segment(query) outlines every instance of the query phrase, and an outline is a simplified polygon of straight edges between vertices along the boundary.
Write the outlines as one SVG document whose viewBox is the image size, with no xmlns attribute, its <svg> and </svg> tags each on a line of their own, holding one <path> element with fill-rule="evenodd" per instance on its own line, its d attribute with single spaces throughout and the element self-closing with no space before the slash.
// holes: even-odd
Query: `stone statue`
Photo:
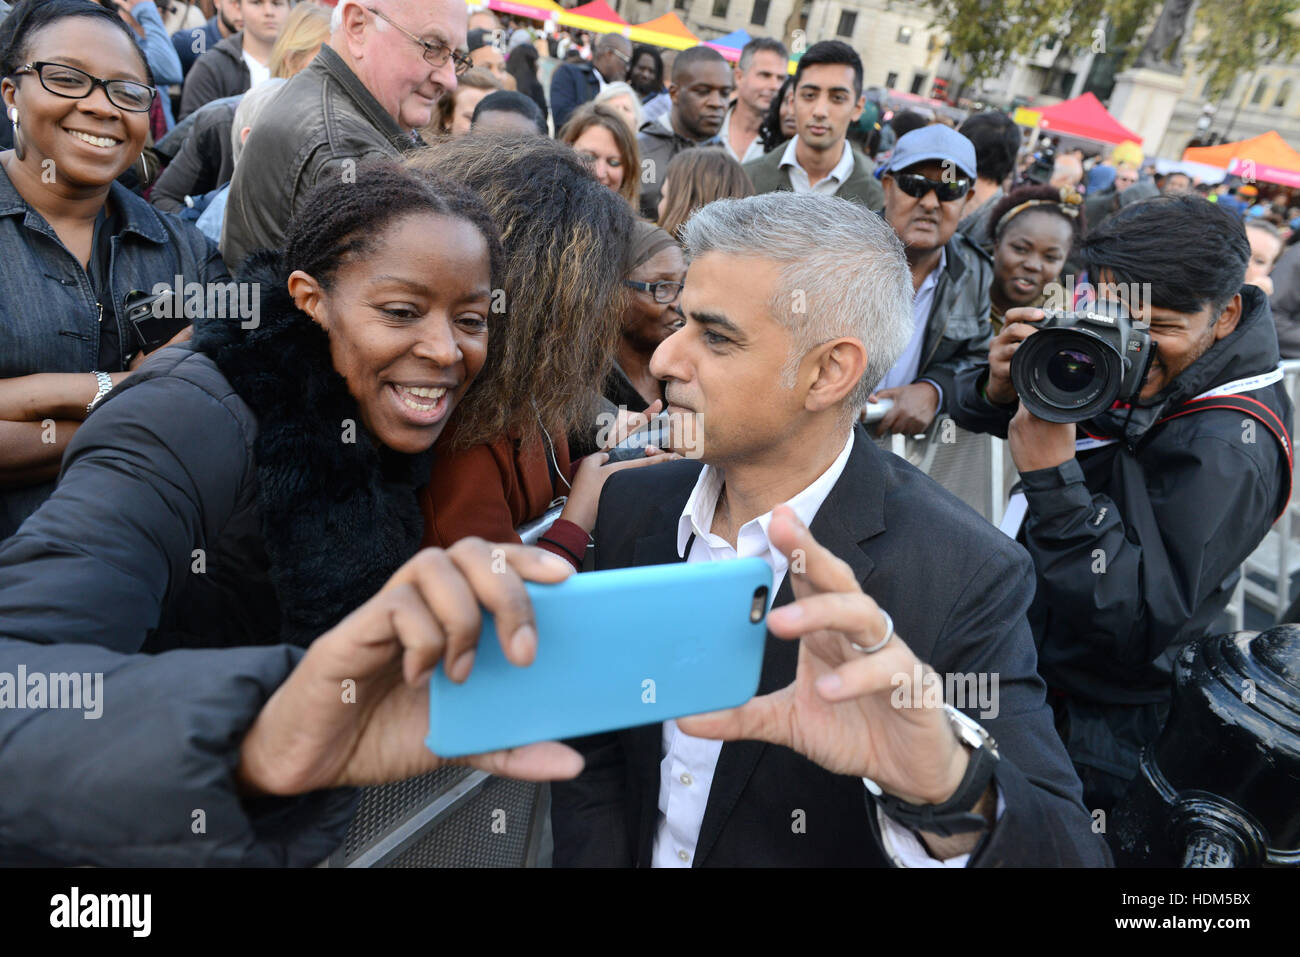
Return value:
<svg viewBox="0 0 1300 957">
<path fill-rule="evenodd" d="M 1187 21 L 1195 0 L 1166 0 L 1158 18 L 1133 65 L 1138 68 L 1149 68 L 1171 73 L 1181 74 L 1184 69 L 1180 50 L 1182 38 L 1187 27 Z"/>
</svg>

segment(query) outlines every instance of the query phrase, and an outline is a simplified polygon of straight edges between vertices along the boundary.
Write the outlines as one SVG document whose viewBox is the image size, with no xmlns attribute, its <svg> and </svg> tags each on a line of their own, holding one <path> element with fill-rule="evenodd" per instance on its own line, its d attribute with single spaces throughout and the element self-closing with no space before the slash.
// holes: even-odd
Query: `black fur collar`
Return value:
<svg viewBox="0 0 1300 957">
<path fill-rule="evenodd" d="M 362 425 L 358 406 L 331 362 L 328 334 L 295 306 L 286 288 L 287 275 L 275 253 L 253 253 L 240 270 L 240 281 L 260 283 L 260 322 L 255 329 L 242 329 L 239 320 L 202 320 L 195 325 L 194 346 L 209 355 L 259 420 L 255 446 L 261 526 L 281 615 L 281 640 L 304 647 L 372 596 L 419 547 L 423 521 L 415 493 L 428 479 L 431 453 L 412 456 L 396 453 L 375 441 Z"/>
</svg>

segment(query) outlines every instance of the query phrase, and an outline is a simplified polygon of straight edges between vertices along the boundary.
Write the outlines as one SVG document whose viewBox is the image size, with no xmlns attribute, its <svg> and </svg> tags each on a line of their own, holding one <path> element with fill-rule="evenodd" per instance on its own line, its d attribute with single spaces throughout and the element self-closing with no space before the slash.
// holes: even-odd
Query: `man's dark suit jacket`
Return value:
<svg viewBox="0 0 1300 957">
<path fill-rule="evenodd" d="M 554 129 L 557 135 L 575 109 L 594 98 L 601 88 L 593 66 L 589 62 L 574 64 L 565 63 L 557 67 L 552 76 L 550 86 L 550 105 Z"/>
<path fill-rule="evenodd" d="M 1034 591 L 1033 568 L 1024 550 L 904 460 L 878 449 L 859 425 L 849 462 L 810 526 L 816 540 L 850 565 L 864 590 L 892 614 L 899 637 L 940 673 L 995 673 L 999 676 L 998 717 L 981 719 L 976 702 L 964 709 L 994 736 L 1002 756 L 995 779 L 1007 804 L 1002 818 L 971 859 L 974 866 L 1040 865 L 1106 866 L 1111 856 L 1080 802 L 1081 787 L 1054 728 L 1025 615 Z M 832 774 L 786 747 L 748 741 L 723 744 L 700 832 L 693 866 L 881 866 L 889 863 L 872 822 L 874 807 L 860 778 Z M 662 724 L 575 740 L 588 764 L 576 781 L 552 784 L 555 866 L 650 866 L 657 820 Z M 677 521 L 703 466 L 690 460 L 613 474 L 603 489 L 595 532 L 595 561 L 598 569 L 677 562 Z M 788 686 L 795 676 L 798 644 L 768 636 L 758 694 Z M 788 575 L 778 591 L 775 607 L 793 600 Z M 666 596 L 662 627 L 672 628 L 671 596 Z"/>
</svg>

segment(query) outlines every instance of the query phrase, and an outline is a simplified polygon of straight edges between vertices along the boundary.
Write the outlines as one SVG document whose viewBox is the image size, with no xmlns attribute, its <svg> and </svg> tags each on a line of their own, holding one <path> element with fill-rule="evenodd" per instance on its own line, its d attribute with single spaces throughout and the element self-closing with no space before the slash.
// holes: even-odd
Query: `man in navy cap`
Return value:
<svg viewBox="0 0 1300 957">
<path fill-rule="evenodd" d="M 906 350 L 878 387 L 874 397 L 892 399 L 893 405 L 879 425 L 878 434 L 926 432 L 953 391 L 954 376 L 961 370 L 985 359 L 994 332 L 989 320 L 993 263 L 986 253 L 957 230 L 965 201 L 978 173 L 972 141 L 944 124 L 931 124 L 901 136 L 883 172 L 884 216 L 904 244 L 914 288 L 914 331 Z"/>
</svg>

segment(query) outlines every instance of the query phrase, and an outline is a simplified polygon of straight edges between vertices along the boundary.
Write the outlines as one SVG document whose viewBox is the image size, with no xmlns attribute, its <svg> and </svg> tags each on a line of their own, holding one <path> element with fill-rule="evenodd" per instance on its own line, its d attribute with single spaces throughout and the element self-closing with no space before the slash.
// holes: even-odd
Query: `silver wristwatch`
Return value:
<svg viewBox="0 0 1300 957">
<path fill-rule="evenodd" d="M 102 371 L 96 371 L 92 373 L 96 378 L 98 384 L 98 388 L 96 394 L 86 407 L 86 414 L 89 415 L 97 404 L 113 389 L 113 383 L 109 374 Z"/>
</svg>

